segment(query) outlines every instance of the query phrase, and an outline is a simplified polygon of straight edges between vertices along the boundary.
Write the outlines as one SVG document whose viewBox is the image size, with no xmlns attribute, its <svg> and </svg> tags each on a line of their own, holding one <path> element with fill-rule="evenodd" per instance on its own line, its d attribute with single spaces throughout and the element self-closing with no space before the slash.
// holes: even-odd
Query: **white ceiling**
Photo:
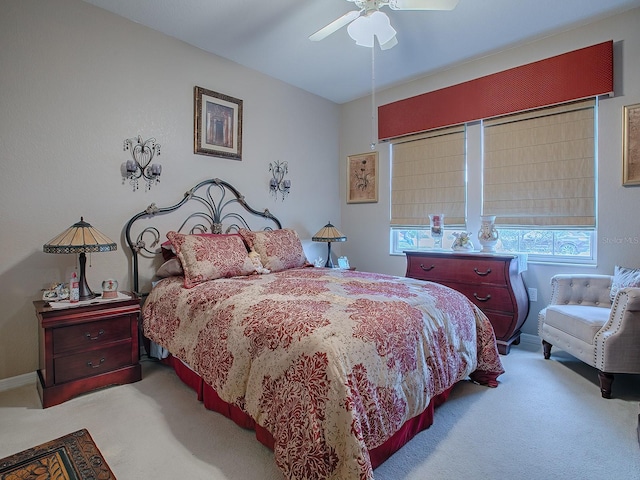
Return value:
<svg viewBox="0 0 640 480">
<path fill-rule="evenodd" d="M 343 103 L 370 94 L 372 85 L 372 53 L 370 48 L 357 46 L 343 28 L 320 42 L 308 41 L 308 36 L 345 13 L 356 8 L 354 4 L 345 0 L 83 0 L 89 3 L 184 41 L 190 44 L 338 103 Z M 393 11 L 383 6 L 397 32 L 398 45 L 387 51 L 375 50 L 375 87 L 380 89 L 426 75 L 463 62 L 537 39 L 640 6 L 640 0 L 460 0 L 454 11 Z"/>
</svg>

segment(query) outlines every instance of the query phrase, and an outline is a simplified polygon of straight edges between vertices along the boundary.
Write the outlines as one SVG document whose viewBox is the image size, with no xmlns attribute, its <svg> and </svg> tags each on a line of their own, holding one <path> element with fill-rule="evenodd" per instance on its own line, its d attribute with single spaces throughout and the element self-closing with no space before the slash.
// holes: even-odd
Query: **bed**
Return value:
<svg viewBox="0 0 640 480">
<path fill-rule="evenodd" d="M 283 227 L 269 211 L 254 210 L 234 187 L 220 179 L 210 179 L 189 190 L 177 204 L 163 209 L 152 205 L 130 219 L 124 231 L 131 250 L 134 290 L 151 289 L 143 305 L 142 332 L 174 368 L 181 379 L 194 388 L 206 407 L 226 415 L 240 425 L 255 430 L 257 439 L 273 450 L 276 463 L 286 479 L 372 479 L 374 468 L 432 423 L 434 408 L 446 400 L 456 382 L 469 380 L 492 387 L 498 386 L 497 377 L 503 373 L 493 330 L 486 316 L 461 294 L 440 284 L 374 273 L 314 267 L 307 262 L 297 232 Z M 184 209 L 186 218 L 176 223 L 164 222 L 164 217 Z M 156 257 L 160 251 L 164 258 L 143 269 L 140 260 Z M 142 272 L 156 277 L 141 287 Z M 245 216 L 257 217 L 258 228 L 251 227 Z"/>
</svg>

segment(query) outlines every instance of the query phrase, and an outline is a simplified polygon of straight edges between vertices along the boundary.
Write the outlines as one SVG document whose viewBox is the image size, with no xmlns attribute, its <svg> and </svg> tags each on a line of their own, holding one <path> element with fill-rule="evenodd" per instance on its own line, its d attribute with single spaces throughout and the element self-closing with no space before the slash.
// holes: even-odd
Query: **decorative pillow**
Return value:
<svg viewBox="0 0 640 480">
<path fill-rule="evenodd" d="M 161 252 L 164 260 L 167 261 L 171 259 L 176 257 L 175 249 L 170 241 L 166 241 L 161 244 Z M 225 236 L 229 236 L 231 235 L 240 237 L 244 243 L 244 238 L 237 233 L 224 234 L 204 233 L 191 234 L 198 236 L 210 237 L 214 236 L 216 237 Z M 248 245 L 245 242 L 245 246 L 248 253 L 249 249 Z"/>
<path fill-rule="evenodd" d="M 296 231 L 291 229 L 282 229 L 266 231 L 251 231 L 244 229 L 240 229 L 239 233 L 244 238 L 250 249 L 254 250 L 259 254 L 263 267 L 273 272 L 275 272 L 303 266 L 308 263 L 298 235 Z"/>
<path fill-rule="evenodd" d="M 619 290 L 625 287 L 640 287 L 640 269 L 627 268 L 616 265 L 614 270 L 614 274 L 610 293 L 611 301 L 613 302 Z"/>
<path fill-rule="evenodd" d="M 239 235 L 186 235 L 171 231 L 167 235 L 184 270 L 184 288 L 191 288 L 202 282 L 219 278 L 249 275 L 255 272 L 254 266 L 248 255 L 245 244 Z"/>
<path fill-rule="evenodd" d="M 164 278 L 172 276 L 180 276 L 184 275 L 183 269 L 179 259 L 175 256 L 162 264 L 156 272 L 156 276 L 159 278 Z"/>
</svg>

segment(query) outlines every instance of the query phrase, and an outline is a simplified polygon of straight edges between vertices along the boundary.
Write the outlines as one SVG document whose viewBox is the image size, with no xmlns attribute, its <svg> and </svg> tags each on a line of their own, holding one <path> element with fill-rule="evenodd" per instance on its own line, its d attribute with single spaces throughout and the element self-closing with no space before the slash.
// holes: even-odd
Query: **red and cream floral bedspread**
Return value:
<svg viewBox="0 0 640 480">
<path fill-rule="evenodd" d="M 276 273 L 213 280 L 189 289 L 183 288 L 183 278 L 165 278 L 153 289 L 143 308 L 143 333 L 192 367 L 227 402 L 239 406 L 273 435 L 275 460 L 287 479 L 373 479 L 368 451 L 383 443 L 407 421 L 424 410 L 432 398 L 466 376 L 496 386 L 496 377 L 504 372 L 498 355 L 493 330 L 485 315 L 460 293 L 434 283 L 370 273 L 319 268 L 297 268 Z"/>
</svg>

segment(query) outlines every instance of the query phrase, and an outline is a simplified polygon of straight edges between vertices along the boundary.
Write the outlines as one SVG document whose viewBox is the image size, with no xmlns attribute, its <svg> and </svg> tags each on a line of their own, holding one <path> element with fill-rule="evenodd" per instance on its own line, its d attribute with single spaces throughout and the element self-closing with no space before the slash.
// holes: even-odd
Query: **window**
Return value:
<svg viewBox="0 0 640 480">
<path fill-rule="evenodd" d="M 455 156 L 437 155 L 444 149 L 435 149 L 431 143 L 447 138 L 450 145 L 460 140 L 447 131 L 434 131 L 430 137 L 412 138 L 391 144 L 392 187 L 391 254 L 411 249 L 430 249 L 434 246 L 428 230 L 428 213 L 445 212 L 445 232 L 442 248 L 450 249 L 454 231 L 466 231 L 467 219 L 483 213 L 495 215 L 500 238 L 496 249 L 501 252 L 527 252 L 531 260 L 558 262 L 587 263 L 595 259 L 596 192 L 595 169 L 597 100 L 587 100 L 488 120 L 454 129 L 455 133 L 462 136 L 464 160 L 455 164 L 463 167 L 464 184 L 452 189 L 448 177 L 431 175 L 425 184 L 422 172 L 443 169 L 443 165 L 452 170 Z M 417 202 L 408 209 L 421 219 L 397 213 L 411 203 L 408 199 Z M 408 194 L 423 189 L 432 193 L 429 197 L 426 192 Z"/>
</svg>

